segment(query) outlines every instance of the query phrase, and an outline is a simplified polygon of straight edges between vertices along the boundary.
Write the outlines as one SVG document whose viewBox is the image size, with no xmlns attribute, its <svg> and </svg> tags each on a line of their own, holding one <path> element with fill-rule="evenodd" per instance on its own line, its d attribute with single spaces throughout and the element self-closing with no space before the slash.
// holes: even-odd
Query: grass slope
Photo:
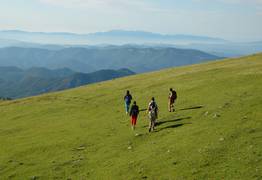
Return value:
<svg viewBox="0 0 262 180">
<path fill-rule="evenodd" d="M 5 102 L 0 102 L 0 179 L 159 179 L 262 179 L 262 127 L 261 123 L 262 113 L 262 101 L 261 97 L 262 87 L 262 54 L 247 57 L 165 70 L 153 73 L 143 74 L 55 93 L 20 100 Z M 145 109 L 151 96 L 155 96 L 160 108 L 160 124 L 155 132 L 149 134 L 147 130 L 148 120 L 145 112 L 141 112 L 138 122 L 137 130 L 133 133 L 130 127 L 129 118 L 124 114 L 123 97 L 126 89 L 130 89 L 141 109 Z M 178 93 L 177 110 L 174 114 L 167 112 L 167 96 L 169 87 L 175 87 Z M 139 132 L 139 136 L 134 135 Z"/>
</svg>

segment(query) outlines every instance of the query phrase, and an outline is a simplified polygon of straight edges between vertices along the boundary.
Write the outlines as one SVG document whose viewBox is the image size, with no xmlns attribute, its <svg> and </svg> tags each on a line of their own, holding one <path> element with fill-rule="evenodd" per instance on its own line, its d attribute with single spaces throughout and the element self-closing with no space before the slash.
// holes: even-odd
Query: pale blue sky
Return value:
<svg viewBox="0 0 262 180">
<path fill-rule="evenodd" d="M 66 32 L 85 33 L 101 31 L 106 31 L 114 29 L 139 30 L 163 33 L 164 34 L 184 34 L 203 35 L 224 38 L 229 40 L 248 41 L 262 41 L 262 0 L 28 0 L 24 1 L 20 0 L 0 0 L 0 30 L 13 29 L 32 31 L 56 32 L 61 31 Z"/>
</svg>

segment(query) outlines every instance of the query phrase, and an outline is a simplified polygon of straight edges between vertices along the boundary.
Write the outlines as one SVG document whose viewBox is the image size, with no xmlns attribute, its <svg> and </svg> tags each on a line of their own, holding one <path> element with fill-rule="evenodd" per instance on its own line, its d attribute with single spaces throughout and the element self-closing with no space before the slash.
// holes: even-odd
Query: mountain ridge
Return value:
<svg viewBox="0 0 262 180">
<path fill-rule="evenodd" d="M 36 67 L 25 70 L 15 67 L 0 67 L 0 97 L 19 98 L 37 95 L 50 92 L 59 91 L 93 83 L 109 80 L 125 76 L 133 75 L 134 73 L 128 69 L 110 70 L 111 69 L 97 71 L 92 73 L 85 73 L 75 72 L 67 68 L 52 70 L 46 68 L 42 68 Z"/>
<path fill-rule="evenodd" d="M 85 34 L 70 33 L 64 32 L 31 32 L 16 30 L 2 30 L 0 33 L 0 38 L 5 38 L 18 40 L 23 41 L 27 41 L 36 43 L 55 44 L 79 44 L 77 43 L 84 44 L 82 43 L 89 44 L 116 44 L 139 43 L 150 43 L 158 41 L 161 42 L 171 42 L 175 43 L 196 42 L 211 43 L 209 42 L 224 43 L 228 41 L 220 38 L 216 38 L 205 36 L 178 34 L 177 35 L 156 33 L 144 31 L 119 30 L 114 30 L 102 32 L 89 33 Z"/>
<path fill-rule="evenodd" d="M 91 48 L 77 47 L 71 47 L 54 50 L 35 48 L 8 47 L 4 48 L 0 48 L 0 66 L 16 66 L 20 68 L 29 68 L 34 66 L 39 67 L 45 67 L 51 69 L 57 69 L 66 67 L 78 72 L 88 73 L 103 69 L 116 69 L 127 68 L 137 73 L 152 71 L 174 66 L 189 65 L 187 64 L 199 63 L 208 60 L 213 60 L 221 58 L 198 50 L 185 49 L 181 49 L 169 47 L 161 48 L 151 47 L 139 48 L 141 47 L 117 46 L 108 46 L 106 47 L 95 47 Z"/>
</svg>

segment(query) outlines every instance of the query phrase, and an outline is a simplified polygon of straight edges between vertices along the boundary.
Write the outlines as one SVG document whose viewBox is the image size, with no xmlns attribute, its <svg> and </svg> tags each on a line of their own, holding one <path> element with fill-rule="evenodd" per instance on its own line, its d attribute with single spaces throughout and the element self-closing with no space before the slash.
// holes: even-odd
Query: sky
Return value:
<svg viewBox="0 0 262 180">
<path fill-rule="evenodd" d="M 88 33 L 106 31 L 115 29 L 148 31 L 165 34 L 180 34 L 201 35 L 222 38 L 233 41 L 262 41 L 262 0 L 25 0 L 0 0 L 0 30 L 8 30 L 12 29 L 30 31 Z"/>
</svg>

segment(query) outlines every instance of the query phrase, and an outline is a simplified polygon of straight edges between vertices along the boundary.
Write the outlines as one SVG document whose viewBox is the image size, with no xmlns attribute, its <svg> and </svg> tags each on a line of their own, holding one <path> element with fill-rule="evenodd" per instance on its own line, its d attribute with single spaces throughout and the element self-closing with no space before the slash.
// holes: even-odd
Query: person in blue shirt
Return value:
<svg viewBox="0 0 262 180">
<path fill-rule="evenodd" d="M 124 97 L 125 107 L 126 113 L 128 116 L 129 112 L 130 106 L 132 99 L 132 97 L 129 90 L 127 90 L 126 95 Z"/>
</svg>

